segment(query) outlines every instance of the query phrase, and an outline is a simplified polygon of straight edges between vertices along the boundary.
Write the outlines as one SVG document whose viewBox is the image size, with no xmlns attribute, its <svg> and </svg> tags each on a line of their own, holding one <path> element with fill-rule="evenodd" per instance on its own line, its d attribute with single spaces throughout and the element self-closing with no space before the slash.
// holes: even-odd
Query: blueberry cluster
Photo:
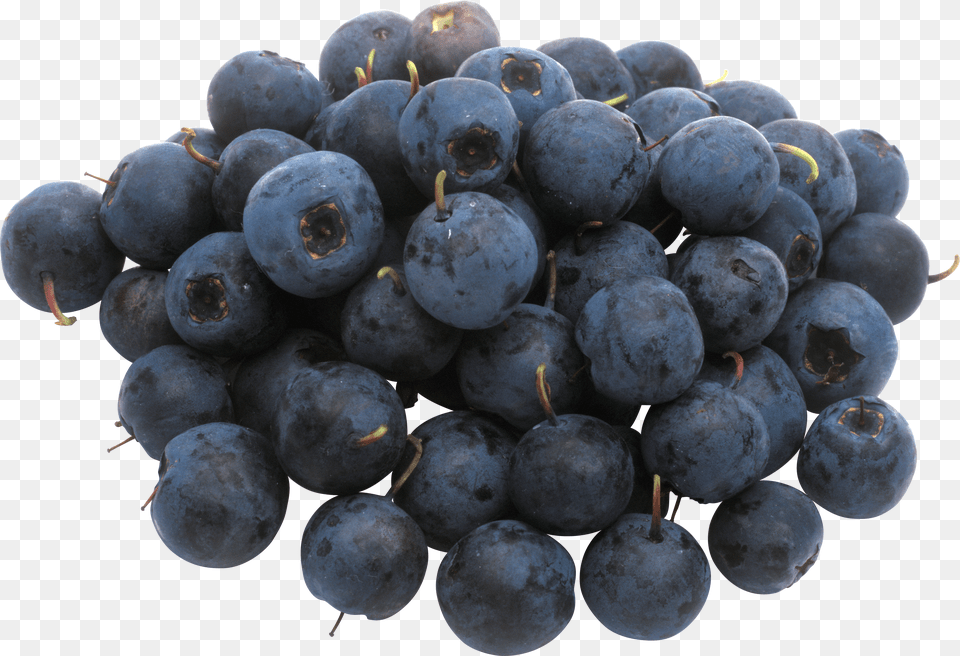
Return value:
<svg viewBox="0 0 960 656">
<path fill-rule="evenodd" d="M 211 129 L 189 129 L 127 155 L 104 182 L 103 196 L 74 181 L 45 184 L 14 205 L 0 232 L 3 274 L 18 298 L 69 326 L 68 313 L 99 303 L 102 335 L 131 364 L 120 388 L 117 420 L 159 465 L 159 480 L 147 504 L 160 539 L 182 559 L 202 567 L 229 568 L 256 558 L 274 539 L 285 516 L 291 483 L 332 498 L 318 508 L 301 536 L 302 579 L 312 594 L 341 612 L 379 620 L 396 614 L 419 592 L 431 548 L 445 553 L 435 585 L 442 616 L 463 643 L 488 654 L 525 654 L 556 638 L 573 616 L 577 581 L 589 609 L 612 632 L 642 641 L 668 639 L 693 623 L 708 598 L 711 566 L 703 546 L 667 514 L 669 494 L 716 506 L 706 547 L 716 567 L 732 584 L 755 594 L 773 594 L 796 583 L 816 562 L 824 537 L 819 508 L 846 518 L 867 519 L 886 513 L 904 497 L 916 469 L 917 449 L 906 419 L 879 397 L 899 356 L 894 327 L 917 311 L 927 287 L 953 271 L 932 275 L 925 245 L 898 217 L 910 180 L 900 151 L 875 132 L 851 129 L 834 135 L 798 116 L 786 98 L 760 82 L 703 80 L 689 56 L 664 42 L 640 42 L 615 52 L 592 38 L 561 38 L 536 50 L 501 46 L 496 24 L 479 4 L 455 2 L 431 6 L 412 19 L 387 11 L 368 12 L 344 24 L 326 41 L 316 77 L 306 65 L 267 51 L 242 52 L 224 64 L 210 82 L 207 100 Z M 406 413 L 422 396 L 449 410 L 408 432 Z M 596 533 L 578 566 L 554 537 Z M 766 478 L 795 458 L 802 491 Z M 390 476 L 386 496 L 364 492 Z"/>
</svg>

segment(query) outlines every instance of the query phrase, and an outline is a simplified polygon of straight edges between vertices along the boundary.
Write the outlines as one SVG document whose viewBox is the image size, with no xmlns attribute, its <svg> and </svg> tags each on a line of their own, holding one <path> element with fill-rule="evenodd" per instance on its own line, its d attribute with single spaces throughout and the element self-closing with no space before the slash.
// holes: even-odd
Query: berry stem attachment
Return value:
<svg viewBox="0 0 960 656">
<path fill-rule="evenodd" d="M 819 174 L 819 168 L 813 157 L 805 151 L 795 146 L 787 144 L 772 142 L 770 145 L 774 152 L 790 154 L 797 156 L 809 165 L 811 172 L 806 180 L 806 184 L 810 184 L 818 178 Z"/>
<path fill-rule="evenodd" d="M 109 453 L 121 446 L 135 439 L 135 435 L 130 435 L 129 437 L 117 444 L 107 449 L 108 454 Z"/>
<path fill-rule="evenodd" d="M 670 520 L 671 522 L 675 522 L 675 520 L 680 502 L 683 497 L 677 494 Z"/>
<path fill-rule="evenodd" d="M 362 447 L 374 443 L 386 435 L 388 431 L 388 426 L 385 424 L 381 424 L 377 429 L 361 438 L 356 442 L 355 446 Z"/>
<path fill-rule="evenodd" d="M 556 260 L 555 252 L 551 249 L 546 256 L 546 262 L 548 274 L 548 285 L 547 294 L 544 307 L 549 310 L 554 310 L 555 306 L 555 300 L 557 283 Z"/>
<path fill-rule="evenodd" d="M 742 355 L 734 351 L 728 351 L 722 354 L 722 358 L 733 358 L 736 364 L 736 378 L 734 384 L 730 387 L 734 389 L 738 386 L 742 379 L 744 371 L 744 361 Z"/>
<path fill-rule="evenodd" d="M 419 75 L 416 66 L 412 61 L 408 60 L 405 64 L 410 75 L 411 85 L 410 95 L 409 96 L 408 101 L 413 98 L 415 94 L 419 91 L 420 86 L 419 81 Z"/>
<path fill-rule="evenodd" d="M 184 127 L 180 131 L 186 134 L 183 144 L 188 154 L 197 161 L 207 166 L 212 169 L 218 174 L 222 166 L 219 161 L 209 158 L 197 151 L 192 142 L 196 135 L 193 129 Z"/>
<path fill-rule="evenodd" d="M 537 367 L 536 374 L 536 386 L 539 400 L 552 426 L 558 426 L 559 422 L 550 402 L 550 388 L 546 381 L 545 375 L 546 363 L 542 363 Z"/>
<path fill-rule="evenodd" d="M 68 317 L 64 316 L 59 308 L 55 295 L 54 286 L 55 275 L 51 272 L 43 271 L 41 277 L 45 298 L 50 309 L 57 319 L 56 325 L 67 326 L 71 325 L 76 322 L 76 317 Z"/>
<path fill-rule="evenodd" d="M 716 84 L 725 80 L 729 73 L 729 69 L 724 69 L 723 74 L 717 79 L 711 82 L 704 85 L 706 87 Z"/>
<path fill-rule="evenodd" d="M 368 78 L 366 74 L 363 69 L 359 67 L 355 67 L 354 71 L 357 78 L 358 84 L 358 88 L 365 86 L 368 82 Z"/>
<path fill-rule="evenodd" d="M 649 231 L 652 234 L 656 234 L 656 231 L 666 224 L 669 220 L 675 216 L 676 211 L 672 210 L 667 216 Z"/>
<path fill-rule="evenodd" d="M 615 106 L 621 103 L 626 102 L 629 96 L 628 92 L 621 95 L 604 101 L 603 103 L 611 106 Z"/>
<path fill-rule="evenodd" d="M 376 274 L 378 280 L 382 280 L 384 278 L 389 276 L 393 282 L 394 286 L 393 290 L 397 295 L 402 296 L 407 294 L 402 281 L 397 271 L 389 266 L 384 266 Z"/>
<path fill-rule="evenodd" d="M 582 224 L 578 227 L 575 236 L 574 244 L 575 248 L 575 252 L 578 256 L 583 255 L 586 251 L 582 244 L 582 235 L 588 230 L 602 228 L 604 224 L 600 221 L 590 221 Z"/>
<path fill-rule="evenodd" d="M 390 489 L 387 494 L 388 498 L 393 498 L 415 469 L 422 457 L 423 451 L 422 441 L 418 438 L 411 434 L 407 436 L 407 441 L 413 445 L 416 451 L 411 463 Z"/>
<path fill-rule="evenodd" d="M 436 176 L 434 189 L 435 193 L 435 202 L 437 209 L 437 216 L 435 220 L 439 222 L 443 222 L 450 218 L 451 214 L 447 209 L 445 201 L 443 185 L 447 174 L 445 170 L 441 169 Z"/>
<path fill-rule="evenodd" d="M 366 78 L 368 83 L 373 81 L 373 77 L 372 70 L 375 54 L 375 49 L 371 49 L 368 55 L 366 65 Z"/>
<path fill-rule="evenodd" d="M 144 511 L 147 506 L 153 499 L 159 487 L 159 482 L 155 487 L 150 495 L 145 502 L 141 507 L 141 511 Z"/>
<path fill-rule="evenodd" d="M 344 612 L 340 612 L 338 619 L 337 619 L 333 628 L 329 633 L 329 637 L 334 637 L 335 631 L 339 626 L 345 614 Z"/>
<path fill-rule="evenodd" d="M 647 152 L 651 150 L 667 140 L 670 137 L 667 135 L 665 135 L 659 139 L 659 140 L 648 146 L 644 148 L 644 152 Z"/>
<path fill-rule="evenodd" d="M 657 543 L 664 541 L 661 530 L 661 482 L 659 474 L 653 474 L 653 481 L 652 510 L 652 518 L 648 538 Z"/>
<path fill-rule="evenodd" d="M 100 181 L 109 186 L 114 187 L 117 185 L 117 182 L 115 181 L 108 180 L 92 174 L 88 172 L 85 172 L 84 175 Z"/>
<path fill-rule="evenodd" d="M 960 255 L 955 255 L 953 263 L 948 269 L 941 273 L 928 276 L 928 284 L 931 284 L 939 282 L 943 280 L 949 276 L 957 269 L 960 264 Z"/>
</svg>

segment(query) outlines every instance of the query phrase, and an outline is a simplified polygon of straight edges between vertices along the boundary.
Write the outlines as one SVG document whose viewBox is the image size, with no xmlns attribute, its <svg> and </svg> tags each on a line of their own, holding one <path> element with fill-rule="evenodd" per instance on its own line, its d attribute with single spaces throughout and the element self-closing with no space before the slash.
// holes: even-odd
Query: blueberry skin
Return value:
<svg viewBox="0 0 960 656">
<path fill-rule="evenodd" d="M 747 228 L 758 220 L 770 205 L 776 192 L 780 175 L 777 159 L 765 136 L 743 121 L 726 115 L 701 119 L 688 124 L 669 139 L 658 161 L 662 192 L 665 199 L 682 214 L 683 225 L 695 234 L 710 235 L 734 234 Z"/>
<path fill-rule="evenodd" d="M 424 579 L 428 564 L 428 549 L 423 533 L 411 517 L 385 497 L 362 493 L 331 498 L 321 505 L 308 522 L 302 537 L 300 554 L 303 580 L 312 595 L 342 612 L 351 615 L 364 615 L 371 620 L 383 620 L 397 613 L 415 597 Z"/>
<path fill-rule="evenodd" d="M 320 362 L 345 360 L 345 354 L 342 345 L 329 336 L 317 330 L 308 328 L 291 328 L 273 345 L 261 352 L 244 358 L 236 370 L 230 386 L 230 394 L 236 413 L 236 423 L 249 428 L 274 440 L 274 422 L 277 400 L 294 375 L 302 369 Z"/>
<path fill-rule="evenodd" d="M 510 457 L 520 439 L 515 430 L 498 417 L 475 411 L 458 411 L 441 414 L 425 421 L 412 432 L 422 442 L 423 454 L 413 471 L 394 496 L 394 502 L 411 516 L 423 530 L 429 547 L 446 552 L 461 538 L 484 524 L 504 518 L 515 513 L 507 488 Z M 415 454 L 414 446 L 408 444 L 392 476 L 393 485 L 407 469 Z"/>
<path fill-rule="evenodd" d="M 210 423 L 185 431 L 173 439 L 164 450 L 156 494 L 150 505 L 151 516 L 159 537 L 177 556 L 195 565 L 216 568 L 233 567 L 252 560 L 268 547 L 278 532 L 284 518 L 289 497 L 289 482 L 279 465 L 268 441 L 254 431 L 229 423 Z"/>
<path fill-rule="evenodd" d="M 275 420 L 276 451 L 282 466 L 293 481 L 311 491 L 323 494 L 355 494 L 376 484 L 394 470 L 406 444 L 407 426 L 404 407 L 394 388 L 382 377 L 366 368 L 349 362 L 322 362 L 303 369 L 293 377 L 278 399 Z M 358 445 L 357 441 L 375 431 L 383 424 L 387 427 L 386 434 L 367 445 Z"/>
<path fill-rule="evenodd" d="M 375 50 L 372 72 L 373 80 L 367 81 L 396 80 L 408 81 L 409 76 L 406 66 L 406 52 L 409 32 L 412 22 L 409 18 L 393 11 L 381 10 L 364 13 L 341 24 L 325 42 L 319 60 L 319 80 L 335 102 L 341 100 L 358 89 L 358 80 L 354 71 L 357 66 L 366 71 L 368 56 L 371 50 Z"/>
<path fill-rule="evenodd" d="M 700 72 L 690 56 L 678 47 L 663 41 L 641 41 L 622 48 L 616 52 L 617 57 L 630 73 L 634 80 L 636 91 L 635 100 L 656 89 L 668 87 L 683 87 L 701 91 L 705 90 Z"/>
<path fill-rule="evenodd" d="M 102 335 L 119 355 L 132 362 L 160 346 L 169 344 L 180 345 L 186 344 L 172 326 L 166 309 L 165 292 L 166 271 L 159 271 L 137 267 L 133 267 L 122 272 L 113 279 L 104 291 L 99 310 L 99 317 Z"/>
<path fill-rule="evenodd" d="M 708 545 L 712 560 L 726 579 L 738 587 L 754 594 L 774 594 L 792 586 L 812 567 L 818 558 L 824 535 L 823 523 L 816 505 L 809 497 L 792 487 L 775 481 L 760 481 L 737 495 L 721 503 L 710 521 L 708 536 Z"/>
<path fill-rule="evenodd" d="M 670 274 L 670 281 L 685 293 L 699 321 L 703 336 L 705 350 L 714 354 L 729 351 L 742 351 L 758 345 L 775 327 L 787 301 L 788 287 L 786 272 L 777 256 L 767 247 L 753 240 L 736 236 L 718 236 L 699 240 L 683 253 Z"/>
<path fill-rule="evenodd" d="M 351 289 L 341 316 L 341 334 L 348 359 L 373 370 L 390 380 L 420 380 L 435 375 L 453 358 L 460 345 L 463 332 L 434 318 L 418 305 L 409 291 L 403 268 L 395 263 L 393 269 L 400 280 L 399 288 L 390 277 L 378 278 L 377 272 L 372 271 L 358 281 Z"/>
<path fill-rule="evenodd" d="M 601 289 L 587 302 L 575 326 L 577 344 L 590 362 L 590 376 L 598 392 L 622 403 L 634 405 L 661 403 L 676 398 L 692 384 L 703 362 L 704 352 L 702 333 L 694 311 L 683 292 L 669 281 L 653 276 L 637 276 L 618 280 Z"/>
<path fill-rule="evenodd" d="M 907 199 L 909 188 L 909 176 L 903 155 L 896 146 L 889 144 L 885 138 L 875 131 L 864 129 L 850 129 L 839 132 L 834 135 L 846 154 L 855 175 L 857 190 L 857 202 L 853 214 L 878 213 L 896 217 L 902 209 Z"/>
<path fill-rule="evenodd" d="M 415 16 L 409 31 L 406 59 L 413 61 L 418 71 L 422 86 L 440 79 L 453 77 L 461 64 L 472 55 L 483 50 L 500 46 L 500 36 L 497 24 L 487 10 L 481 4 L 465 1 L 434 4 Z"/>
<path fill-rule="evenodd" d="M 143 267 L 160 270 L 169 269 L 181 254 L 200 239 L 214 231 L 218 224 L 211 193 L 215 171 L 193 159 L 181 145 L 164 142 L 143 147 L 125 156 L 109 178 L 117 185 L 105 187 L 101 204 L 101 220 L 108 237 L 127 257 Z"/>
<path fill-rule="evenodd" d="M 769 458 L 770 441 L 765 422 L 756 407 L 750 401 L 717 383 L 699 379 L 681 396 L 670 402 L 651 406 L 643 422 L 641 448 L 644 463 L 651 474 L 657 474 L 679 495 L 689 497 L 701 503 L 716 503 L 731 497 L 759 480 Z"/>
<path fill-rule="evenodd" d="M 669 273 L 665 254 L 657 239 L 647 230 L 629 221 L 620 221 L 611 225 L 587 231 L 578 239 L 573 235 L 564 236 L 554 246 L 557 275 L 555 307 L 558 312 L 575 323 L 589 299 L 603 287 L 620 278 L 638 275 L 647 275 L 666 278 Z"/>
<path fill-rule="evenodd" d="M 800 449 L 807 427 L 807 414 L 805 401 L 798 382 L 785 362 L 771 349 L 761 345 L 742 352 L 744 367 L 742 380 L 736 382 L 736 366 L 733 359 L 714 354 L 708 354 L 700 371 L 699 378 L 720 383 L 753 403 L 762 416 L 770 438 L 770 457 L 759 478 L 765 478 L 782 468 Z"/>
<path fill-rule="evenodd" d="M 881 305 L 894 325 L 901 323 L 916 312 L 923 300 L 928 285 L 929 257 L 925 244 L 916 232 L 903 222 L 888 215 L 872 213 L 854 214 L 841 224 L 824 247 L 822 260 L 817 273 L 819 277 L 848 282 L 865 290 Z"/>
<path fill-rule="evenodd" d="M 651 514 L 623 514 L 615 523 L 597 534 L 584 552 L 580 568 L 580 588 L 587 606 L 606 628 L 620 635 L 639 640 L 663 640 L 678 634 L 695 620 L 707 600 L 711 581 L 710 565 L 706 555 L 694 537 L 684 527 L 664 519 L 661 523 L 661 541 L 649 538 Z"/>
<path fill-rule="evenodd" d="M 560 65 L 568 70 L 574 85 L 584 98 L 603 103 L 626 94 L 627 99 L 612 106 L 620 112 L 637 98 L 637 93 L 632 76 L 611 48 L 600 40 L 584 37 L 567 37 L 543 43 L 538 50 L 557 61 Z"/>
<path fill-rule="evenodd" d="M 573 324 L 567 318 L 552 310 L 532 304 L 521 304 L 504 322 L 483 330 L 466 332 L 456 356 L 460 387 L 468 404 L 474 408 L 497 414 L 519 429 L 526 431 L 546 418 L 536 390 L 536 370 L 541 363 L 546 364 L 546 376 L 551 392 L 551 404 L 558 415 L 577 411 L 583 390 L 586 377 L 574 376 L 584 363 L 583 357 L 576 344 Z"/>
<path fill-rule="evenodd" d="M 428 206 L 412 225 L 406 239 L 403 262 L 409 289 L 417 303 L 438 320 L 458 328 L 473 330 L 488 328 L 506 319 L 524 299 L 531 288 L 536 270 L 537 245 L 532 233 L 518 216 L 493 197 L 475 191 L 446 196 L 446 214 L 440 213 L 435 205 Z"/>
<path fill-rule="evenodd" d="M 13 206 L 0 228 L 0 258 L 4 277 L 13 292 L 26 304 L 38 310 L 48 312 L 49 308 L 44 295 L 41 272 L 51 272 L 54 276 L 54 292 L 61 312 L 70 312 L 86 308 L 98 303 L 109 284 L 122 270 L 125 257 L 111 242 L 100 223 L 100 197 L 94 190 L 77 182 L 51 182 L 38 187 Z"/>
<path fill-rule="evenodd" d="M 262 50 L 242 52 L 229 60 L 212 76 L 208 89 L 207 98 L 208 117 L 216 133 L 228 143 L 247 131 L 262 128 L 279 130 L 298 138 L 303 138 L 323 103 L 323 87 L 314 75 L 303 64 L 281 56 L 274 52 Z"/>
<path fill-rule="evenodd" d="M 916 469 L 917 453 L 915 439 L 905 418 L 888 404 L 875 396 L 863 395 L 863 426 L 861 426 L 861 398 L 850 398 L 839 401 L 825 408 L 813 423 L 800 450 L 797 462 L 797 475 L 804 492 L 823 509 L 845 518 L 867 519 L 879 516 L 894 508 L 906 494 Z"/>
<path fill-rule="evenodd" d="M 778 187 L 775 196 L 767 210 L 758 221 L 738 234 L 744 237 L 760 242 L 772 250 L 782 262 L 787 273 L 788 291 L 793 292 L 814 276 L 821 259 L 823 251 L 820 226 L 816 216 L 808 204 L 793 192 L 783 187 Z"/>
<path fill-rule="evenodd" d="M 203 238 L 182 254 L 171 267 L 165 285 L 165 301 L 171 324 L 184 341 L 195 348 L 219 357 L 235 357 L 259 352 L 274 343 L 286 329 L 287 317 L 279 292 L 258 267 L 247 247 L 248 242 L 242 232 L 217 232 Z"/>
<path fill-rule="evenodd" d="M 574 100 L 543 114 L 533 127 L 526 143 L 522 164 L 522 172 L 536 205 L 549 220 L 571 226 L 577 226 L 589 221 L 599 221 L 607 225 L 622 218 L 637 200 L 648 178 L 651 160 L 644 150 L 646 142 L 639 126 L 622 112 L 596 100 Z"/>
<path fill-rule="evenodd" d="M 630 451 L 619 435 L 605 422 L 587 415 L 569 414 L 557 416 L 557 425 L 544 420 L 525 433 L 511 456 L 508 483 L 509 494 L 522 519 L 538 529 L 554 535 L 583 535 L 604 529 L 623 513 L 632 495 L 635 471 Z"/>
<path fill-rule="evenodd" d="M 818 413 L 831 404 L 856 395 L 876 395 L 883 389 L 890 377 L 897 360 L 898 344 L 893 326 L 880 304 L 862 289 L 849 283 L 817 278 L 810 280 L 789 297 L 780 321 L 763 343 L 777 353 L 788 365 L 800 384 L 809 412 Z"/>
<path fill-rule="evenodd" d="M 525 653 L 542 647 L 561 633 L 573 616 L 576 602 L 575 586 L 576 568 L 573 560 L 560 543 L 525 523 L 515 520 L 500 520 L 483 525 L 458 541 L 441 561 L 436 580 L 437 598 L 445 621 L 460 640 L 470 647 L 485 653 L 505 656 Z"/>
<path fill-rule="evenodd" d="M 290 158 L 269 171 L 255 184 L 248 197 L 244 211 L 243 228 L 252 255 L 263 272 L 281 289 L 304 298 L 318 298 L 331 296 L 352 286 L 372 264 L 378 253 L 384 238 L 383 210 L 372 179 L 355 160 L 338 153 L 319 151 Z"/>
<path fill-rule="evenodd" d="M 526 48 L 503 46 L 483 50 L 472 55 L 459 66 L 455 77 L 477 78 L 489 82 L 501 89 L 512 106 L 520 123 L 520 149 L 522 149 L 534 124 L 545 112 L 577 97 L 571 73 L 558 62 L 543 52 Z"/>
<path fill-rule="evenodd" d="M 825 129 L 814 123 L 797 119 L 782 119 L 764 125 L 759 129 L 762 135 L 771 142 L 785 143 L 802 149 L 814 158 L 819 168 L 819 177 L 810 184 L 805 183 L 811 171 L 806 162 L 791 154 L 776 153 L 780 168 L 780 185 L 793 191 L 809 204 L 817 216 L 821 227 L 822 239 L 827 240 L 836 228 L 847 218 L 853 214 L 857 204 L 857 189 L 854 171 L 839 141 Z"/>
<path fill-rule="evenodd" d="M 797 113 L 789 100 L 776 90 L 758 82 L 743 80 L 726 80 L 710 84 L 705 90 L 719 103 L 723 114 L 737 118 L 758 129 L 765 124 L 782 119 L 797 119 Z"/>
<path fill-rule="evenodd" d="M 706 93 L 692 89 L 679 87 L 671 87 L 653 90 L 630 104 L 624 112 L 636 121 L 644 132 L 652 141 L 671 136 L 691 122 L 721 114 L 720 106 L 716 100 Z"/>
<path fill-rule="evenodd" d="M 326 121 L 324 144 L 324 150 L 339 152 L 355 160 L 370 175 L 388 217 L 418 213 L 429 204 L 429 199 L 420 192 L 405 171 L 398 134 L 399 123 L 410 96 L 410 83 L 396 80 L 381 80 L 367 84 L 339 102 Z"/>
<path fill-rule="evenodd" d="M 135 361 L 127 370 L 121 384 L 118 403 L 118 411 L 127 428 L 151 458 L 159 460 L 167 443 L 188 429 L 207 423 L 234 421 L 233 407 L 222 368 L 214 358 L 186 345 L 166 345 L 158 347 Z"/>
<path fill-rule="evenodd" d="M 243 230 L 243 212 L 250 191 L 259 179 L 275 166 L 296 155 L 314 152 L 314 148 L 305 142 L 284 132 L 270 129 L 256 129 L 242 134 L 229 143 L 219 159 L 221 166 L 213 182 L 211 191 L 213 204 L 223 224 L 228 230 L 239 231 Z"/>
<path fill-rule="evenodd" d="M 436 175 L 442 170 L 446 171 L 444 193 L 471 191 L 488 193 L 499 187 L 510 173 L 518 151 L 520 128 L 513 107 L 499 88 L 483 80 L 459 77 L 439 80 L 423 87 L 409 102 L 401 115 L 397 130 L 402 161 L 407 174 L 423 195 L 433 199 Z"/>
</svg>

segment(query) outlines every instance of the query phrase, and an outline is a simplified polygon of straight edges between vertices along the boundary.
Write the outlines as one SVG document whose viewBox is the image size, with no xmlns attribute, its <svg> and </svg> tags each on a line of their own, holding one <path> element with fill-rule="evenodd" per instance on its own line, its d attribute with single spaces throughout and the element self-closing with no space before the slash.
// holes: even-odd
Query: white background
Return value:
<svg viewBox="0 0 960 656">
<path fill-rule="evenodd" d="M 155 485 L 157 464 L 132 443 L 107 455 L 106 448 L 126 437 L 114 424 L 119 384 L 128 365 L 99 337 L 98 306 L 75 313 L 80 321 L 67 329 L 18 301 L 5 284 L 0 285 L 0 652 L 129 654 L 294 653 L 327 654 L 470 653 L 445 626 L 436 601 L 434 579 L 442 554 L 434 552 L 420 595 L 398 615 L 379 623 L 348 617 L 331 639 L 336 612 L 310 595 L 300 578 L 299 540 L 302 527 L 325 498 L 293 486 L 286 521 L 275 542 L 255 561 L 229 570 L 210 570 L 182 563 L 163 546 L 141 504 Z M 944 269 L 960 249 L 960 10 L 934 2 L 875 3 L 825 2 L 526 2 L 481 2 L 498 21 L 503 44 L 535 48 L 545 41 L 568 36 L 596 37 L 616 49 L 639 40 L 666 40 L 688 51 L 708 82 L 729 69 L 729 79 L 758 80 L 783 92 L 802 117 L 833 131 L 857 127 L 875 129 L 903 151 L 911 174 L 910 197 L 900 217 L 925 239 L 934 271 Z M 579 599 L 574 620 L 542 653 L 745 653 L 960 653 L 960 512 L 960 283 L 960 277 L 931 287 L 918 313 L 898 328 L 901 361 L 882 396 L 909 419 L 918 442 L 919 462 L 914 483 L 900 506 L 880 518 L 854 522 L 823 513 L 826 535 L 819 561 L 798 584 L 775 596 L 757 596 L 736 589 L 715 572 L 707 606 L 689 630 L 668 641 L 641 645 L 608 632 Z M 204 97 L 209 79 L 223 62 L 243 50 L 269 49 L 307 64 L 315 74 L 324 40 L 343 22 L 369 9 L 393 9 L 411 18 L 430 3 L 405 2 L 299 3 L 274 0 L 260 4 L 229 2 L 19 2 L 0 17 L 0 214 L 42 183 L 70 179 L 103 190 L 85 171 L 107 177 L 124 154 L 188 127 L 208 127 Z M 713 508 L 684 501 L 677 522 L 704 539 Z M 423 401 L 409 413 L 410 429 L 439 411 Z M 577 562 L 591 537 L 560 539 Z M 798 487 L 793 461 L 774 477 Z"/>
</svg>

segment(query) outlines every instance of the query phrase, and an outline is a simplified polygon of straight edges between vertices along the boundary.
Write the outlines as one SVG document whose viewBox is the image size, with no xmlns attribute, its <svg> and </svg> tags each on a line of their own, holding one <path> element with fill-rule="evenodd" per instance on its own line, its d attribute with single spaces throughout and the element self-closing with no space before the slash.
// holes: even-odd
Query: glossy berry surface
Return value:
<svg viewBox="0 0 960 656">
<path fill-rule="evenodd" d="M 706 602 L 711 584 L 710 565 L 705 553 L 696 540 L 686 529 L 670 521 L 662 521 L 659 539 L 650 535 L 651 515 L 623 514 L 614 524 L 600 532 L 592 539 L 583 556 L 580 571 L 580 586 L 585 602 L 593 614 L 610 630 L 620 635 L 639 640 L 662 640 L 678 634 L 695 620 Z"/>
<path fill-rule="evenodd" d="M 816 505 L 811 499 L 797 489 L 775 481 L 761 481 L 719 505 L 710 522 L 708 540 L 711 557 L 725 578 L 738 587 L 754 594 L 774 594 L 795 584 L 815 563 L 819 556 L 824 534 L 823 523 Z"/>
<path fill-rule="evenodd" d="M 797 466 L 798 479 L 803 489 L 819 506 L 832 513 L 847 518 L 866 519 L 882 515 L 896 506 L 907 492 L 917 466 L 917 448 L 911 429 L 902 415 L 885 402 L 874 396 L 844 399 L 824 409 L 811 426 L 798 455 Z"/>
<path fill-rule="evenodd" d="M 268 547 L 279 530 L 285 514 L 289 496 L 289 481 L 280 467 L 267 439 L 248 429 L 229 423 L 213 423 L 196 427 L 177 436 L 164 450 L 156 494 L 150 506 L 152 521 L 162 541 L 180 558 L 199 566 L 220 568 L 233 567 L 252 560 Z"/>
<path fill-rule="evenodd" d="M 522 522 L 514 520 L 502 520 L 485 524 L 458 541 L 442 560 L 436 579 L 437 596 L 444 619 L 457 637 L 469 647 L 488 654 L 505 655 L 521 654 L 537 649 L 551 641 L 567 626 L 574 614 L 576 570 L 573 559 L 557 541 Z"/>
<path fill-rule="evenodd" d="M 304 529 L 300 547 L 301 568 L 304 582 L 311 593 L 341 612 L 352 615 L 363 615 L 372 620 L 382 620 L 396 614 L 412 600 L 419 590 L 426 573 L 428 558 L 428 549 L 422 532 L 411 517 L 385 497 L 362 493 L 330 498 L 314 513 Z"/>
</svg>

